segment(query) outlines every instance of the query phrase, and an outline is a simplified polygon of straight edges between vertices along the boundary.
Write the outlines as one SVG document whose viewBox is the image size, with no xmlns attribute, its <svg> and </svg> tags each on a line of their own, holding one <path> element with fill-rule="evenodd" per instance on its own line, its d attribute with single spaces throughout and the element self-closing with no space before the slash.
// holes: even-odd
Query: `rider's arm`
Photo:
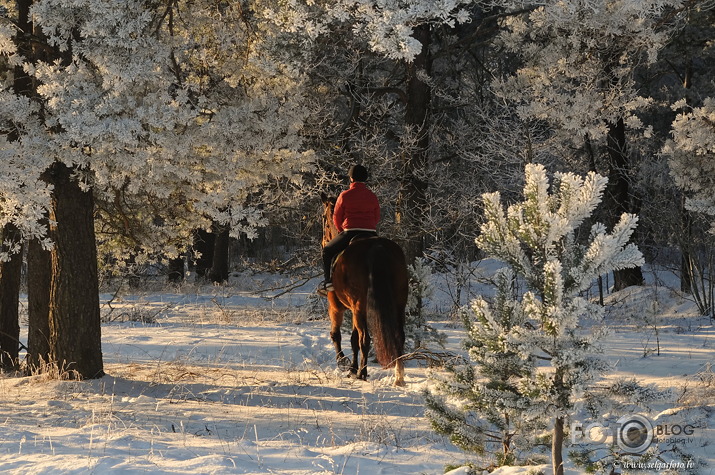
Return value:
<svg viewBox="0 0 715 475">
<path fill-rule="evenodd" d="M 377 224 L 379 223 L 381 216 L 381 212 L 379 203 L 377 199 L 377 197 L 375 201 L 374 220 L 375 224 L 375 228 L 377 228 Z"/>
<path fill-rule="evenodd" d="M 333 221 L 339 233 L 343 231 L 342 225 L 344 221 L 344 214 L 343 197 L 342 193 L 338 198 L 335 204 L 333 216 Z"/>
</svg>

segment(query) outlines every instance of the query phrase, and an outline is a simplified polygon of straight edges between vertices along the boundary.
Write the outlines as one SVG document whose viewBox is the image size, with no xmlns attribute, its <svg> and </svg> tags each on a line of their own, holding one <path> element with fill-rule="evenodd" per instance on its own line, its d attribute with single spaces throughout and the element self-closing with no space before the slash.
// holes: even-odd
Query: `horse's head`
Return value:
<svg viewBox="0 0 715 475">
<path fill-rule="evenodd" d="M 324 246 L 338 234 L 337 228 L 335 226 L 333 220 L 333 214 L 335 205 L 337 198 L 333 197 L 328 197 L 325 193 L 321 193 L 321 200 L 323 204 L 323 213 L 322 217 L 323 231 L 322 246 Z"/>
</svg>

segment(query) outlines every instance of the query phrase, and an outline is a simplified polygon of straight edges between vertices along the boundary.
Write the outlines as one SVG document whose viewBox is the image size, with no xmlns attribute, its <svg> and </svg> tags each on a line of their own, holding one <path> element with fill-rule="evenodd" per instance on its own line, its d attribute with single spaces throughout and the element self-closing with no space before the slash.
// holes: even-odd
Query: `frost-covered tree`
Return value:
<svg viewBox="0 0 715 475">
<path fill-rule="evenodd" d="M 593 225 L 586 243 L 576 241 L 575 234 L 601 201 L 608 180 L 592 172 L 583 178 L 570 173 L 556 173 L 552 190 L 543 165 L 527 165 L 523 200 L 504 209 L 499 193 L 484 194 L 483 199 L 485 220 L 476 244 L 490 255 L 504 262 L 510 268 L 497 274 L 497 297 L 491 305 L 484 299 L 476 299 L 466 317 L 469 363 L 449 367 L 451 376 L 443 379 L 432 394 L 427 395 L 428 415 L 437 430 L 450 435 L 457 444 L 465 448 L 484 450 L 490 441 L 500 443 L 500 461 L 511 461 L 518 450 L 527 449 L 524 431 L 547 421 L 552 423 L 552 461 L 555 474 L 563 473 L 562 447 L 564 440 L 564 423 L 580 393 L 607 367 L 598 354 L 603 331 L 599 324 L 603 316 L 601 307 L 580 296 L 599 276 L 611 271 L 643 264 L 642 254 L 629 240 L 637 222 L 637 217 L 625 213 L 609 233 L 601 223 Z M 513 295 L 513 279 L 519 279 L 528 290 L 522 295 Z"/>
<path fill-rule="evenodd" d="M 446 24 L 452 26 L 470 21 L 470 15 L 466 8 L 474 0 L 339 0 L 335 1 L 319 0 L 310 0 L 305 2 L 291 2 L 291 8 L 282 9 L 266 6 L 269 13 L 265 15 L 288 32 L 301 32 L 307 45 L 332 29 L 346 24 L 353 28 L 353 33 L 365 39 L 370 50 L 391 59 L 411 61 L 425 48 L 415 34 L 415 27 L 425 24 Z"/>
<path fill-rule="evenodd" d="M 408 0 L 368 1 L 341 0 L 329 1 L 292 2 L 293 12 L 273 15 L 275 22 L 287 30 L 304 32 L 307 49 L 315 48 L 318 67 L 311 72 L 314 78 L 330 74 L 318 87 L 327 93 L 326 109 L 337 118 L 330 128 L 324 126 L 325 115 L 318 116 L 326 151 L 325 166 L 330 172 L 344 168 L 344 161 L 359 160 L 382 172 L 380 178 L 385 177 L 386 210 L 394 217 L 396 226 L 391 230 L 403 247 L 410 262 L 422 254 L 430 210 L 427 195 L 432 148 L 430 142 L 433 120 L 431 103 L 433 96 L 431 75 L 434 29 L 462 24 L 471 19 L 467 7 L 474 2 L 470 0 Z M 326 136 L 325 131 L 333 132 L 333 136 Z"/>
<path fill-rule="evenodd" d="M 310 165 L 310 154 L 302 154 L 299 133 L 304 113 L 299 106 L 302 95 L 300 70 L 280 56 L 280 38 L 271 24 L 262 22 L 263 2 L 216 3 L 211 1 L 185 2 L 22 0 L 5 4 L 0 50 L 10 68 L 3 79 L 0 105 L 8 134 L 1 147 L 10 182 L 0 190 L 3 196 L 19 193 L 32 198 L 17 200 L 27 206 L 2 206 L 3 220 L 12 220 L 27 237 L 44 237 L 40 209 L 48 209 L 51 246 L 51 272 L 48 297 L 49 357 L 52 362 L 85 378 L 102 375 L 97 276 L 96 222 L 99 231 L 110 231 L 100 240 L 110 260 L 122 260 L 129 256 L 136 262 L 161 254 L 174 257 L 190 240 L 190 230 L 217 222 L 250 234 L 262 223 L 259 195 L 269 181 L 294 182 Z M 96 202 L 104 203 L 95 222 Z M 28 77 L 19 87 L 15 77 Z"/>
<path fill-rule="evenodd" d="M 686 197 L 692 196 L 692 192 L 677 185 L 671 169 L 673 165 L 671 152 L 660 153 L 668 140 L 672 138 L 672 124 L 678 114 L 703 106 L 704 100 L 715 95 L 715 84 L 712 80 L 715 70 L 715 43 L 711 40 L 715 35 L 715 11 L 702 1 L 684 3 L 684 10 L 679 17 L 680 27 L 659 57 L 659 61 L 642 75 L 650 80 L 643 81 L 643 91 L 654 98 L 653 108 L 649 113 L 648 119 L 654 124 L 654 136 L 650 139 L 651 151 L 647 156 L 657 158 L 647 162 L 660 170 L 660 179 L 656 181 L 651 178 L 654 174 L 649 172 L 649 181 L 661 185 L 662 190 L 655 199 L 643 200 L 642 226 L 646 227 L 649 213 L 654 222 L 652 236 L 661 242 L 676 243 L 680 251 L 679 255 L 674 255 L 673 263 L 680 266 L 681 290 L 691 293 L 704 313 L 709 313 L 708 306 L 701 297 L 708 296 L 709 292 L 702 293 L 704 282 L 714 279 L 699 279 L 710 267 L 712 243 L 713 236 L 707 234 L 708 216 L 686 209 Z M 672 216 L 671 225 L 663 227 L 663 216 Z"/>
<path fill-rule="evenodd" d="M 531 8 L 525 15 L 507 17 L 502 38 L 506 47 L 523 62 L 515 75 L 498 84 L 499 93 L 514 100 L 519 116 L 546 120 L 554 126 L 561 141 L 573 144 L 584 151 L 584 161 L 595 171 L 603 155 L 609 181 L 603 200 L 608 212 L 603 220 L 612 227 L 623 212 L 638 213 L 637 201 L 633 196 L 633 170 L 638 151 L 633 149 L 629 134 L 652 135 L 652 129 L 644 126 L 639 115 L 651 99 L 640 95 L 634 74 L 638 68 L 653 63 L 671 35 L 672 18 L 680 3 L 667 0 L 636 2 L 621 0 L 611 2 L 571 0 L 565 1 L 548 1 Z M 643 283 L 640 267 L 615 272 L 614 289 Z M 519 8 L 531 3 L 506 1 L 509 8 Z"/>
<path fill-rule="evenodd" d="M 702 107 L 687 108 L 684 100 L 674 104 L 674 109 L 686 108 L 676 118 L 672 125 L 672 139 L 666 144 L 665 151 L 670 157 L 671 170 L 677 185 L 691 193 L 691 197 L 686 202 L 686 206 L 691 210 L 715 216 L 715 197 L 712 177 L 715 176 L 715 98 L 706 98 Z"/>
<path fill-rule="evenodd" d="M 680 111 L 672 124 L 672 136 L 665 144 L 663 151 L 665 156 L 669 159 L 670 173 L 685 196 L 683 213 L 688 213 L 683 223 L 683 259 L 681 267 L 681 281 L 687 283 L 684 290 L 691 292 L 701 312 L 712 316 L 715 309 L 712 288 L 712 258 L 710 252 L 712 236 L 698 239 L 693 232 L 696 221 L 704 219 L 706 228 L 709 220 L 711 236 L 715 231 L 715 201 L 713 197 L 714 188 L 712 178 L 714 172 L 713 161 L 715 154 L 715 99 L 707 96 L 700 107 L 687 106 L 685 98 L 675 103 L 673 109 Z M 700 245 L 701 252 L 696 252 L 699 243 L 705 243 Z"/>
</svg>

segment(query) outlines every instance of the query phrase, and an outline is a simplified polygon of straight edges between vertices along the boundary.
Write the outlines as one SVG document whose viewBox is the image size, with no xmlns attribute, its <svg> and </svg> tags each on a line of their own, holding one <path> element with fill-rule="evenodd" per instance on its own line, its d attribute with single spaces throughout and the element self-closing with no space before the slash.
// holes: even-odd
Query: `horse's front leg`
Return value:
<svg viewBox="0 0 715 475">
<path fill-rule="evenodd" d="M 339 368 L 346 369 L 349 364 L 349 359 L 345 356 L 341 346 L 341 327 L 343 320 L 343 316 L 345 309 L 335 297 L 334 294 L 329 294 L 328 298 L 329 306 L 329 313 L 331 324 L 330 336 L 334 346 L 336 354 L 336 360 Z"/>
</svg>

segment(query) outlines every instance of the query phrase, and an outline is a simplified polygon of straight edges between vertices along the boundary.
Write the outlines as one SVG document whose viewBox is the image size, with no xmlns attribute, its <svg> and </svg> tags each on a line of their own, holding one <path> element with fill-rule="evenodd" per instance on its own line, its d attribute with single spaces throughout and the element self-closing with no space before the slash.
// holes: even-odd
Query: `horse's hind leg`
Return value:
<svg viewBox="0 0 715 475">
<path fill-rule="evenodd" d="M 357 328 L 353 328 L 351 336 L 351 345 L 353 353 L 353 357 L 352 362 L 350 369 L 351 374 L 357 377 L 358 373 L 358 360 L 360 348 L 359 335 Z"/>
<path fill-rule="evenodd" d="M 370 336 L 366 328 L 362 331 L 358 331 L 359 348 L 361 353 L 360 358 L 360 368 L 358 372 L 358 378 L 363 380 L 367 380 L 368 375 L 367 370 L 368 358 L 370 350 Z"/>
<path fill-rule="evenodd" d="M 349 363 L 349 359 L 345 356 L 341 346 L 341 327 L 343 320 L 343 315 L 345 310 L 340 303 L 329 295 L 329 313 L 331 324 L 330 336 L 336 352 L 336 360 L 339 368 L 344 369 L 348 367 Z"/>
<path fill-rule="evenodd" d="M 367 368 L 368 359 L 370 348 L 370 338 L 367 327 L 366 315 L 362 312 L 358 310 L 354 310 L 353 323 L 353 331 L 351 341 L 354 356 L 352 364 L 351 372 L 360 379 L 366 380 L 368 375 Z M 358 353 L 360 353 L 360 363 L 358 368 Z"/>
<path fill-rule="evenodd" d="M 394 386 L 405 386 L 404 373 L 404 362 L 401 354 L 395 363 L 395 379 Z M 403 316 L 403 317 L 399 319 L 398 334 L 398 342 L 401 352 L 404 351 L 404 343 L 405 339 L 404 330 L 404 324 L 405 306 L 401 304 L 398 308 L 398 315 Z"/>
</svg>

